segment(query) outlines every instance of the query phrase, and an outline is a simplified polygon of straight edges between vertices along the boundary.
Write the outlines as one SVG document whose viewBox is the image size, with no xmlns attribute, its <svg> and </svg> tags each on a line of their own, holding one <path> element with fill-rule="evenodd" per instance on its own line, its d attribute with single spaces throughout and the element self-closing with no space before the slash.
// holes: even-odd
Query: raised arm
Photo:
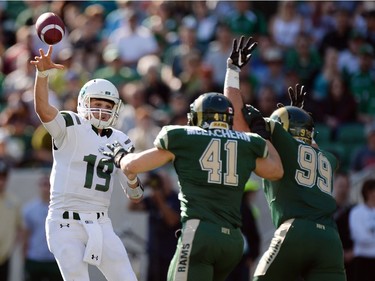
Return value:
<svg viewBox="0 0 375 281">
<path fill-rule="evenodd" d="M 34 89 L 34 108 L 41 121 L 45 123 L 52 121 L 56 116 L 59 110 L 53 106 L 49 103 L 48 92 L 48 76 L 51 69 L 62 69 L 65 67 L 63 65 L 52 63 L 51 57 L 53 48 L 54 47 L 50 46 L 46 55 L 43 50 L 39 49 L 40 56 L 35 56 L 35 60 L 29 62 L 36 67 L 36 75 Z"/>
<path fill-rule="evenodd" d="M 227 68 L 224 86 L 224 95 L 229 98 L 233 105 L 234 109 L 234 122 L 233 129 L 240 131 L 249 131 L 249 128 L 244 118 L 242 113 L 242 109 L 244 106 L 240 90 L 239 75 L 242 67 L 246 65 L 250 59 L 253 51 L 257 46 L 257 42 L 253 42 L 252 37 L 249 38 L 244 46 L 244 36 L 241 36 L 239 42 L 237 42 L 237 38 L 233 40 L 232 51 L 227 61 Z"/>
</svg>

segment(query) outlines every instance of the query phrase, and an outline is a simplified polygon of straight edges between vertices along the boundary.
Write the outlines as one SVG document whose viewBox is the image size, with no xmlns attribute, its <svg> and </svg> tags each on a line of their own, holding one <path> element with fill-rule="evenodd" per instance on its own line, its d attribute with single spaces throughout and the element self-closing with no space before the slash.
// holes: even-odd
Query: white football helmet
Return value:
<svg viewBox="0 0 375 281">
<path fill-rule="evenodd" d="M 121 105 L 121 102 L 117 88 L 113 84 L 107 80 L 103 79 L 94 79 L 87 82 L 81 89 L 79 93 L 77 111 L 80 116 L 89 120 L 93 126 L 99 129 L 103 129 L 112 126 L 116 123 Z M 114 103 L 112 110 L 103 109 L 99 108 L 90 108 L 90 101 L 92 98 L 97 99 L 102 99 L 110 101 Z M 107 121 L 101 120 L 103 115 L 106 114 L 110 115 L 110 117 Z M 93 113 L 98 113 L 100 118 L 96 118 Z"/>
</svg>

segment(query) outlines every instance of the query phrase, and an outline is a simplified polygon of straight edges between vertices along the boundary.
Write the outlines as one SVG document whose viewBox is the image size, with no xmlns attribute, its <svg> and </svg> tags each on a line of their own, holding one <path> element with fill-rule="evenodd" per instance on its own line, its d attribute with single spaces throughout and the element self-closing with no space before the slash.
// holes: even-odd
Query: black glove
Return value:
<svg viewBox="0 0 375 281">
<path fill-rule="evenodd" d="M 270 140 L 271 135 L 266 122 L 259 110 L 254 107 L 250 105 L 246 104 L 242 109 L 242 112 L 249 127 L 251 132 L 256 133 L 262 137 L 267 140 Z"/>
<path fill-rule="evenodd" d="M 295 106 L 300 108 L 302 109 L 304 105 L 304 99 L 307 93 L 307 92 L 304 91 L 304 85 L 302 85 L 296 84 L 295 89 L 295 90 L 291 87 L 288 88 L 289 97 L 291 102 L 290 106 Z M 276 107 L 280 108 L 285 106 L 281 103 L 278 103 Z"/>
<path fill-rule="evenodd" d="M 237 44 L 237 39 L 233 39 L 232 51 L 227 61 L 228 68 L 229 67 L 234 66 L 238 68 L 238 70 L 242 68 L 243 66 L 247 64 L 251 57 L 252 53 L 252 51 L 256 48 L 258 43 L 256 42 L 252 42 L 252 37 L 249 37 L 249 38 L 246 43 L 243 47 L 244 36 L 241 36 L 240 39 L 239 44 Z"/>
<path fill-rule="evenodd" d="M 112 144 L 107 144 L 107 146 L 110 150 L 110 152 L 106 151 L 103 151 L 102 154 L 110 157 L 111 159 L 114 163 L 117 168 L 120 168 L 120 163 L 122 158 L 126 155 L 133 152 L 134 151 L 134 147 L 132 146 L 127 150 L 117 141 L 116 141 Z"/>
</svg>

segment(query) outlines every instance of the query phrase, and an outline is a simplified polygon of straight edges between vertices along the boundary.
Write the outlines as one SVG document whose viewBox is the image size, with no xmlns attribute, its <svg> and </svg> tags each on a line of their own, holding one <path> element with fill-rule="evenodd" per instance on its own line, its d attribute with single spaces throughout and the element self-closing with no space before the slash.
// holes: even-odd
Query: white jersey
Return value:
<svg viewBox="0 0 375 281">
<path fill-rule="evenodd" d="M 71 111 L 61 111 L 52 122 L 44 123 L 44 125 L 53 138 L 53 154 L 54 160 L 50 178 L 51 184 L 51 189 L 50 212 L 54 210 L 84 212 L 91 211 L 97 212 L 108 211 L 109 206 L 115 180 L 118 178 L 112 176 L 120 172 L 111 161 L 105 162 L 109 157 L 103 155 L 102 151 L 110 149 L 105 145 L 117 141 L 123 145 L 126 149 L 132 146 L 132 142 L 127 135 L 120 131 L 112 128 L 103 129 L 102 136 L 98 135 L 94 128 L 88 120 Z"/>
</svg>

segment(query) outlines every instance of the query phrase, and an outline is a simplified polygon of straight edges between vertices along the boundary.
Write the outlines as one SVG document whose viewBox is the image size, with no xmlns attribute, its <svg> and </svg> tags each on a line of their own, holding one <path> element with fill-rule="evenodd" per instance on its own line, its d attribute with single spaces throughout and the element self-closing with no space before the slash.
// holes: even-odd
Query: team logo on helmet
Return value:
<svg viewBox="0 0 375 281">
<path fill-rule="evenodd" d="M 190 111 L 188 114 L 188 124 L 194 126 L 198 126 L 204 129 L 210 129 L 214 128 L 225 129 L 230 129 L 233 124 L 233 116 L 234 112 L 233 107 L 230 101 L 223 94 L 211 92 L 203 94 L 196 99 L 190 106 Z"/>
<path fill-rule="evenodd" d="M 311 144 L 314 136 L 314 122 L 312 118 L 309 113 L 302 109 L 298 107 L 292 106 L 286 106 L 280 108 L 273 112 L 270 118 L 277 121 L 281 123 L 284 129 L 288 132 L 295 138 L 301 140 L 306 143 Z"/>
</svg>

